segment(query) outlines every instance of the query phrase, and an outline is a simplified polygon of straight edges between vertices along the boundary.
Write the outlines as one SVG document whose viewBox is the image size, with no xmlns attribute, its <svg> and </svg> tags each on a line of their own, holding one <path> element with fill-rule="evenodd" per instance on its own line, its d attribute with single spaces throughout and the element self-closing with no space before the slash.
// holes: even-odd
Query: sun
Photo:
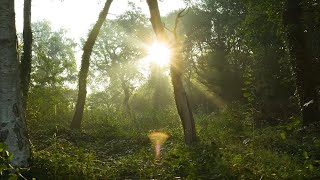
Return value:
<svg viewBox="0 0 320 180">
<path fill-rule="evenodd" d="M 161 67 L 165 67 L 169 65 L 170 61 L 170 57 L 171 53 L 170 54 L 170 49 L 167 44 L 156 42 L 147 48 L 148 52 L 148 57 L 147 55 L 146 59 L 149 63 L 153 63 L 158 65 Z"/>
</svg>

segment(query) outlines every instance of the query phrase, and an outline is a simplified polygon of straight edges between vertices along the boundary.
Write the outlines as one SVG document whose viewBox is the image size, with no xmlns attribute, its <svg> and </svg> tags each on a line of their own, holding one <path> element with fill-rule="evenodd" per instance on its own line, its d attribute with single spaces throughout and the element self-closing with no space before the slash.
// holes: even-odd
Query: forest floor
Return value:
<svg viewBox="0 0 320 180">
<path fill-rule="evenodd" d="M 156 117 L 140 119 L 141 123 L 113 116 L 107 121 L 96 116 L 86 119 L 82 129 L 77 131 L 71 130 L 65 125 L 47 122 L 37 123 L 30 131 L 30 137 L 33 144 L 33 153 L 32 166 L 27 176 L 34 177 L 38 179 L 291 179 L 320 178 L 320 142 L 319 138 L 308 132 L 301 130 L 298 120 L 292 119 L 292 123 L 253 130 L 251 126 L 247 125 L 242 113 L 237 110 L 230 109 L 218 114 L 204 115 L 196 115 L 196 123 L 199 142 L 191 146 L 184 146 L 183 138 L 179 120 L 176 115 L 166 113 Z M 147 135 L 154 129 L 167 133 L 170 137 L 161 148 L 161 159 L 155 159 L 154 148 Z M 156 128 L 152 127 L 161 119 L 166 119 Z"/>
</svg>

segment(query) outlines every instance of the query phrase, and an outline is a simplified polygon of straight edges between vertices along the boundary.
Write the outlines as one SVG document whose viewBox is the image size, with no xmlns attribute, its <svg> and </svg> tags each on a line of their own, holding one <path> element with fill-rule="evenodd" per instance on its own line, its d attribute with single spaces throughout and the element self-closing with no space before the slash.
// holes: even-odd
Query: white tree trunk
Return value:
<svg viewBox="0 0 320 180">
<path fill-rule="evenodd" d="M 20 90 L 19 73 L 19 65 L 17 53 L 17 44 L 15 23 L 14 0 L 0 0 L 0 142 L 4 142 L 8 147 L 8 151 L 13 154 L 13 158 L 11 161 L 11 165 L 18 167 L 24 167 L 28 166 L 28 159 L 30 156 L 30 144 L 27 135 L 25 120 L 22 104 L 22 95 Z"/>
</svg>

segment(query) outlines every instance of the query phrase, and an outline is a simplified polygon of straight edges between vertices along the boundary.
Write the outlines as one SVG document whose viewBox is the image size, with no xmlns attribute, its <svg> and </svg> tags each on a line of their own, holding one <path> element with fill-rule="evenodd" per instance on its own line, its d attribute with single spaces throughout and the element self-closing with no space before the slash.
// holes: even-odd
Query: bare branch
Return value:
<svg viewBox="0 0 320 180">
<path fill-rule="evenodd" d="M 176 38 L 177 32 L 177 30 L 178 24 L 180 20 L 180 18 L 181 18 L 188 14 L 189 11 L 188 6 L 188 4 L 185 8 L 178 13 L 175 21 L 175 26 L 173 32 L 173 33 Z"/>
<path fill-rule="evenodd" d="M 184 17 L 185 15 L 187 15 L 190 9 L 188 9 L 188 5 L 182 10 L 178 13 L 178 16 L 179 18 Z M 185 12 L 185 13 L 184 12 Z M 184 14 L 183 13 L 184 13 Z"/>
</svg>

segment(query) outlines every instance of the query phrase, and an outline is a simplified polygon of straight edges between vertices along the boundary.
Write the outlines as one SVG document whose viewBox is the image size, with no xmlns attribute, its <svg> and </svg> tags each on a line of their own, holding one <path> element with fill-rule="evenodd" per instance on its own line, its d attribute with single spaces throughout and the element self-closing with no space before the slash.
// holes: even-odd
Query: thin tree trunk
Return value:
<svg viewBox="0 0 320 180">
<path fill-rule="evenodd" d="M 28 95 L 30 80 L 31 67 L 32 55 L 32 40 L 31 17 L 31 4 L 32 0 L 24 0 L 24 19 L 23 40 L 23 45 L 24 43 L 23 49 L 23 53 L 21 61 L 21 72 L 20 76 L 22 89 L 23 97 L 23 103 L 25 109 L 27 104 Z"/>
<path fill-rule="evenodd" d="M 172 82 L 174 90 L 174 96 L 178 113 L 182 122 L 184 133 L 185 144 L 190 144 L 196 142 L 197 138 L 196 137 L 195 125 L 193 116 L 192 112 L 182 81 L 182 55 L 180 51 L 181 46 L 176 38 L 174 44 L 171 49 L 172 53 L 170 66 L 170 70 Z M 161 21 L 159 9 L 157 0 L 147 0 L 150 12 L 153 29 L 159 41 L 165 42 L 169 45 L 169 40 Z"/>
<path fill-rule="evenodd" d="M 131 109 L 129 105 L 130 93 L 129 87 L 126 85 L 125 80 L 121 79 L 121 86 L 123 90 L 124 94 L 123 105 L 125 110 L 130 117 L 131 117 Z"/>
<path fill-rule="evenodd" d="M 191 108 L 182 80 L 183 75 L 181 67 L 183 66 L 181 60 L 182 62 L 182 55 L 179 50 L 181 46 L 180 45 L 176 45 L 173 49 L 175 49 L 175 51 L 179 51 L 173 54 L 173 57 L 170 68 L 170 73 L 172 81 L 174 92 L 174 96 L 176 104 L 177 109 L 184 129 L 185 139 L 186 144 L 190 144 L 194 142 L 196 142 L 196 135 L 195 124 L 192 111 Z M 177 41 L 176 44 L 178 44 Z"/>
<path fill-rule="evenodd" d="M 19 74 L 19 63 L 17 53 L 17 41 L 15 23 L 14 0 L 1 0 L 0 3 L 0 142 L 5 142 L 8 146 L 8 151 L 13 154 L 13 159 L 11 160 L 11 164 L 18 167 L 27 167 L 30 156 L 30 145 L 27 134 L 24 113 L 22 105 L 22 98 Z"/>
<path fill-rule="evenodd" d="M 105 20 L 112 2 L 114 0 L 107 0 L 102 11 L 100 13 L 98 20 L 89 34 L 88 38 L 83 48 L 83 52 L 81 64 L 81 68 L 79 74 L 79 85 L 78 97 L 75 109 L 75 113 L 73 117 L 73 119 L 71 123 L 71 128 L 76 129 L 80 129 L 83 116 L 84 106 L 85 105 L 87 90 L 86 92 L 87 83 L 87 79 L 89 68 L 89 61 L 92 51 L 93 47 L 98 35 L 101 28 Z"/>
<path fill-rule="evenodd" d="M 291 63 L 293 67 L 300 103 L 301 111 L 302 109 L 303 123 L 304 125 L 308 125 L 315 122 L 320 122 L 319 105 L 319 101 L 317 91 L 317 84 L 316 79 L 320 75 L 316 76 L 315 65 L 312 61 L 311 52 L 308 51 L 307 45 L 306 38 L 304 34 L 305 29 L 303 23 L 303 13 L 302 0 L 287 0 L 287 7 L 286 11 L 284 15 L 284 23 L 287 29 L 287 37 L 290 55 Z"/>
</svg>

